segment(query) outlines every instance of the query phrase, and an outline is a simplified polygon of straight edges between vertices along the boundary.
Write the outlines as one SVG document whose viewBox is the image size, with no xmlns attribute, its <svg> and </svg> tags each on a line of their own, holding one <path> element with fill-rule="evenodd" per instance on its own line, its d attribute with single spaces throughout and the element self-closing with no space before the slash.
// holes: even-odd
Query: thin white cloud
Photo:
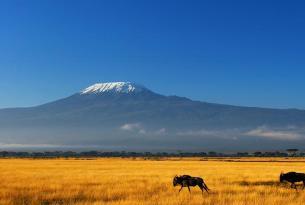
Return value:
<svg viewBox="0 0 305 205">
<path fill-rule="evenodd" d="M 119 128 L 122 130 L 132 132 L 136 132 L 140 134 L 146 134 L 147 132 L 141 124 L 142 123 L 127 123 L 123 125 Z"/>
<path fill-rule="evenodd" d="M 133 131 L 142 129 L 141 128 L 141 127 L 140 123 L 127 123 L 123 125 L 120 127 L 120 129 L 128 131 Z"/>
<path fill-rule="evenodd" d="M 47 147 L 62 147 L 63 145 L 47 144 L 26 144 L 10 143 L 0 143 L 0 147 L 40 147 L 44 148 Z"/>
<path fill-rule="evenodd" d="M 146 134 L 147 133 L 145 129 L 141 129 L 137 131 L 139 132 L 137 133 L 142 134 Z"/>
<path fill-rule="evenodd" d="M 216 133 L 220 134 L 216 131 L 204 130 L 189 130 L 187 131 L 183 131 L 176 133 L 179 135 L 196 136 L 214 136 L 218 134 Z"/>
<path fill-rule="evenodd" d="M 106 148 L 110 148 L 112 147 L 117 148 L 117 146 L 112 146 L 106 145 L 108 146 L 96 145 L 89 144 L 85 145 L 78 145 L 60 144 L 31 144 L 13 143 L 1 143 L 0 141 L 0 148 L 7 149 L 12 149 L 19 148 L 23 149 L 30 148 L 46 148 L 55 149 L 53 148 L 60 149 L 62 148 L 67 149 L 82 149 L 84 148 L 89 149 L 87 148 L 94 149 Z"/>
<path fill-rule="evenodd" d="M 251 130 L 246 133 L 245 134 L 249 136 L 254 136 L 267 138 L 271 139 L 284 140 L 298 140 L 304 138 L 304 135 L 296 131 L 290 130 L 275 130 L 269 129 L 265 127 L 259 127 L 259 128 L 252 130 Z"/>
<path fill-rule="evenodd" d="M 210 137 L 222 139 L 230 139 L 235 140 L 237 139 L 236 135 L 238 135 L 242 132 L 241 131 L 237 129 L 219 130 L 208 130 L 202 129 L 200 130 L 190 130 L 177 132 L 177 135 L 182 136 L 186 136 L 203 137 Z"/>
<path fill-rule="evenodd" d="M 206 137 L 210 137 L 222 139 L 228 139 L 237 140 L 246 136 L 268 138 L 268 139 L 281 140 L 296 140 L 305 139 L 305 129 L 295 127 L 291 126 L 283 128 L 269 128 L 265 126 L 262 126 L 255 129 L 247 131 L 245 131 L 238 129 L 216 130 L 204 130 L 206 129 L 199 130 L 195 130 L 181 131 L 177 133 L 177 135 L 182 136 Z"/>
<path fill-rule="evenodd" d="M 166 134 L 166 128 L 162 128 L 156 131 L 155 132 L 156 135 L 161 135 Z"/>
<path fill-rule="evenodd" d="M 150 130 L 145 128 L 141 123 L 126 123 L 119 128 L 124 131 L 133 132 L 144 135 L 162 135 L 166 134 L 166 128 L 155 129 Z"/>
</svg>

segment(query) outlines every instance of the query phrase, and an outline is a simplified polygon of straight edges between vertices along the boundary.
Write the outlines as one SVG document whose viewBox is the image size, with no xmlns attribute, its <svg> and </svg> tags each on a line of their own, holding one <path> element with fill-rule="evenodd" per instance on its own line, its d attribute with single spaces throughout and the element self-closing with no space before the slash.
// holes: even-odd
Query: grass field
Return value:
<svg viewBox="0 0 305 205">
<path fill-rule="evenodd" d="M 93 204 L 120 205 L 183 205 L 193 204 L 226 205 L 230 204 L 237 205 L 300 205 L 305 203 L 305 191 L 300 190 L 296 191 L 289 188 L 288 184 L 279 185 L 278 180 L 280 172 L 295 171 L 305 172 L 305 163 L 301 158 L 297 161 L 278 159 L 249 159 L 238 160 L 211 159 L 207 160 L 197 159 L 174 159 L 160 160 L 126 159 L 96 159 L 92 160 L 72 159 L 41 160 L 33 159 L 0 159 L 0 205 L 12 204 L 17 205 L 58 204 L 89 205 Z M 179 187 L 172 187 L 172 178 L 177 174 L 187 174 L 203 177 L 206 183 L 212 191 L 202 196 L 198 187 L 192 188 L 192 192 L 190 195 L 185 187 L 178 195 Z"/>
</svg>

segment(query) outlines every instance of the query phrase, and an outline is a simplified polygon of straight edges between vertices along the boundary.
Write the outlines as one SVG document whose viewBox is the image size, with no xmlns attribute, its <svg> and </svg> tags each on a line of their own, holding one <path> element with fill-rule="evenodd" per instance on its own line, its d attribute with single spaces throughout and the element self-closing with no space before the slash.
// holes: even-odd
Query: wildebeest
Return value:
<svg viewBox="0 0 305 205">
<path fill-rule="evenodd" d="M 177 186 L 180 185 L 181 187 L 179 191 L 179 194 L 183 187 L 188 187 L 189 193 L 190 191 L 190 187 L 200 186 L 199 187 L 203 194 L 203 189 L 208 193 L 209 188 L 207 186 L 204 182 L 202 178 L 198 177 L 192 177 L 188 175 L 184 175 L 180 176 L 175 176 L 173 180 L 173 186 Z"/>
<path fill-rule="evenodd" d="M 285 174 L 283 173 L 280 174 L 280 182 L 282 182 L 286 181 L 291 183 L 291 188 L 293 188 L 297 189 L 296 185 L 294 184 L 297 182 L 303 182 L 303 190 L 305 186 L 305 174 L 303 173 L 289 172 Z"/>
</svg>

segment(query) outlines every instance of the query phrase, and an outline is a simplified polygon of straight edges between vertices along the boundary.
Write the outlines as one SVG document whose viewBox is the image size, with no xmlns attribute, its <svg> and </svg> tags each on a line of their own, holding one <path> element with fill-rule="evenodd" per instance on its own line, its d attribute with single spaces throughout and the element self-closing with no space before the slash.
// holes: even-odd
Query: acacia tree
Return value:
<svg viewBox="0 0 305 205">
<path fill-rule="evenodd" d="M 288 149 L 285 151 L 287 151 L 289 156 L 296 156 L 296 153 L 300 150 L 296 149 Z"/>
</svg>

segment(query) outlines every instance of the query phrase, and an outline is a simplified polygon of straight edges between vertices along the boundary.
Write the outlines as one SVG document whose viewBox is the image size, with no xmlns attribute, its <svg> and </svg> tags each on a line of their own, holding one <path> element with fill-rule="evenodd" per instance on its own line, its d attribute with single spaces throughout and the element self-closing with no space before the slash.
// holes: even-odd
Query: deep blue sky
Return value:
<svg viewBox="0 0 305 205">
<path fill-rule="evenodd" d="M 198 100 L 239 105 L 284 108 L 305 108 L 305 1 L 244 1 L 218 1 L 138 0 L 81 1 L 71 0 L 46 0 L 28 1 L 0 0 L 0 108 L 36 105 L 70 95 L 95 82 L 122 81 L 132 81 L 140 83 L 157 92 L 168 95 L 174 94 Z"/>
</svg>

